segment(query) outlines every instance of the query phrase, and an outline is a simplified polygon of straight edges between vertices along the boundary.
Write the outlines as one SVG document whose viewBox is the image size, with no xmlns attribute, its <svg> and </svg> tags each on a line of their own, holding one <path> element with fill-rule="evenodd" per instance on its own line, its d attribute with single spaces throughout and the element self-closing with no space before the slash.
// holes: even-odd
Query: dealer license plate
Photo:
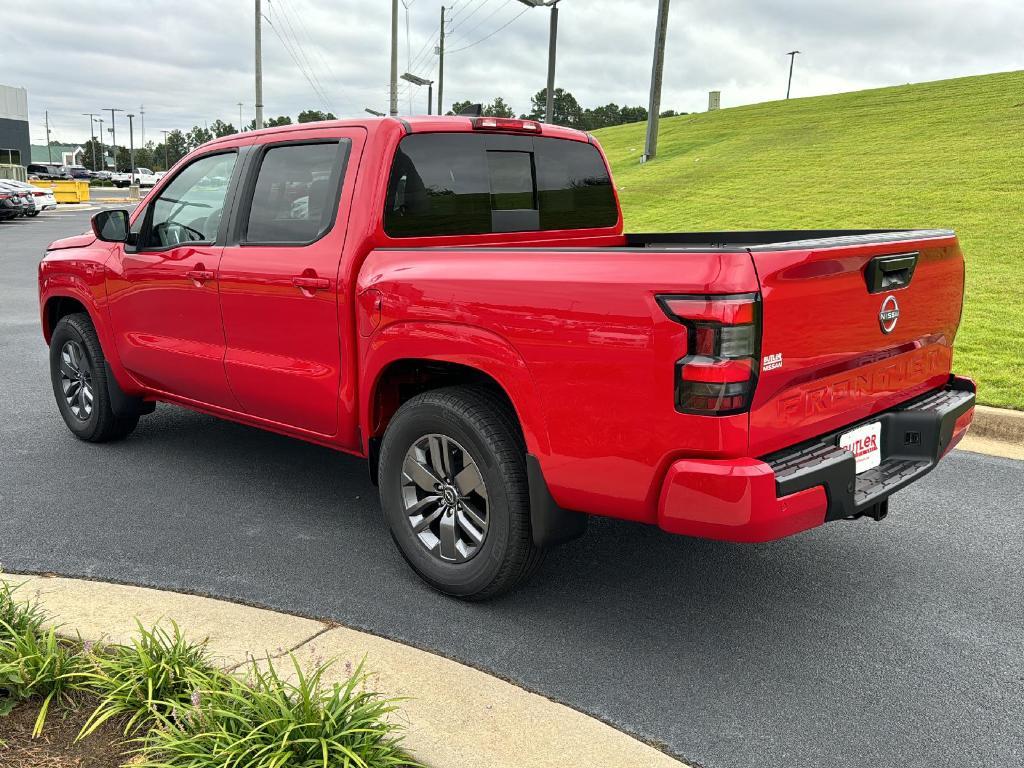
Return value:
<svg viewBox="0 0 1024 768">
<path fill-rule="evenodd" d="M 854 453 L 856 461 L 856 473 L 859 474 L 880 465 L 881 461 L 881 422 L 874 422 L 842 434 L 839 440 L 839 446 Z"/>
</svg>

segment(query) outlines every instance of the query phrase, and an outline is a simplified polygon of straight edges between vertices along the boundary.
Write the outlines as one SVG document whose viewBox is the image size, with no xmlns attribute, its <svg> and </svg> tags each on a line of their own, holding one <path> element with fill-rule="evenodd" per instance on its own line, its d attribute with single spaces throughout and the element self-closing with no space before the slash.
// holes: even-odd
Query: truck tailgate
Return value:
<svg viewBox="0 0 1024 768">
<path fill-rule="evenodd" d="M 757 246 L 750 249 L 762 290 L 761 368 L 750 414 L 750 453 L 763 455 L 859 421 L 946 383 L 951 370 L 952 346 L 961 315 L 964 260 L 953 232 L 931 230 L 879 233 Z"/>
</svg>

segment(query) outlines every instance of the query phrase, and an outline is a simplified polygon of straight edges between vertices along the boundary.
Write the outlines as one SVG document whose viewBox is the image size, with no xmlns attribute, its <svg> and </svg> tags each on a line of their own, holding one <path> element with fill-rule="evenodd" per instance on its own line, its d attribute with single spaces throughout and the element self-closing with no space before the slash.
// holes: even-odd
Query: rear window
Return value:
<svg viewBox="0 0 1024 768">
<path fill-rule="evenodd" d="M 598 150 L 589 143 L 538 137 L 452 133 L 410 135 L 401 140 L 391 171 L 384 220 L 385 231 L 391 238 L 611 227 L 617 223 L 619 216 L 608 172 Z"/>
<path fill-rule="evenodd" d="M 339 184 L 351 142 L 348 138 L 327 142 L 276 146 L 266 150 L 257 178 L 250 207 L 245 241 L 250 244 L 308 244 L 323 236 L 331 228 L 337 208 Z"/>
</svg>

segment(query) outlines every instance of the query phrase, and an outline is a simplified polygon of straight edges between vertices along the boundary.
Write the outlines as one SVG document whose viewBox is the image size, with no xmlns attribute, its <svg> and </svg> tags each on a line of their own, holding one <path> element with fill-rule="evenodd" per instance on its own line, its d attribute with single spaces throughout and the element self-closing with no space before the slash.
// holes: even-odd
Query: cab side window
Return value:
<svg viewBox="0 0 1024 768">
<path fill-rule="evenodd" d="M 351 143 L 347 138 L 336 141 L 270 147 L 263 155 L 250 205 L 244 239 L 247 244 L 304 245 L 316 241 L 331 228 L 337 211 L 339 189 Z"/>
<path fill-rule="evenodd" d="M 152 249 L 168 248 L 186 243 L 211 243 L 215 241 L 224 212 L 225 200 L 237 157 L 235 152 L 203 156 L 187 166 L 161 191 L 160 195 L 151 205 L 144 247 Z"/>
</svg>

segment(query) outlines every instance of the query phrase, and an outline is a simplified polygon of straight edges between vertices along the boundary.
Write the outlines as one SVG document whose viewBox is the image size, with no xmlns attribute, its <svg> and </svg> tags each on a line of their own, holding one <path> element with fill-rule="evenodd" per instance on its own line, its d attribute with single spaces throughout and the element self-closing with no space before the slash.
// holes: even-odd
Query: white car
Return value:
<svg viewBox="0 0 1024 768">
<path fill-rule="evenodd" d="M 52 189 L 38 187 L 28 183 L 14 180 L 4 179 L 4 183 L 27 191 L 31 193 L 34 206 L 32 211 L 27 212 L 27 216 L 37 216 L 41 211 L 54 209 L 58 206 Z"/>
<path fill-rule="evenodd" d="M 126 172 L 112 174 L 111 179 L 115 187 L 123 188 L 130 186 L 134 183 L 141 187 L 152 187 L 157 183 L 158 179 L 154 172 L 146 168 L 138 167 L 133 175 Z"/>
</svg>

